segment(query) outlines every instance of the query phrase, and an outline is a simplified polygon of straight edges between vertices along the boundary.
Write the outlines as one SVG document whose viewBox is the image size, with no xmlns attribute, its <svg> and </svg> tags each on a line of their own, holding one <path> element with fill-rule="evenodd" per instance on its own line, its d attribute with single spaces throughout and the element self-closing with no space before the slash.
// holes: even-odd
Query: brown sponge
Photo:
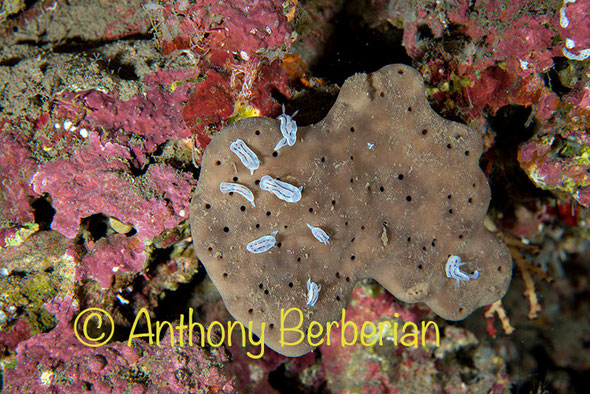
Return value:
<svg viewBox="0 0 590 394">
<path fill-rule="evenodd" d="M 230 125 L 216 135 L 205 151 L 199 182 L 191 204 L 191 226 L 195 249 L 233 316 L 242 323 L 253 322 L 253 331 L 259 336 L 261 323 L 266 322 L 264 337 L 266 345 L 287 356 L 297 356 L 314 349 L 305 341 L 296 346 L 280 346 L 280 310 L 295 307 L 303 312 L 303 330 L 312 320 L 322 323 L 340 320 L 342 308 L 346 308 L 355 283 L 362 278 L 374 278 L 399 299 L 406 302 L 423 302 L 444 319 L 461 320 L 478 307 L 492 303 L 503 296 L 510 282 L 512 263 L 507 247 L 482 225 L 490 199 L 490 190 L 485 176 L 478 165 L 483 143 L 479 135 L 464 125 L 441 118 L 428 106 L 420 73 L 410 67 L 396 63 L 371 74 L 356 74 L 345 81 L 336 102 L 325 119 L 315 125 L 298 128 L 296 144 L 273 150 L 282 137 L 279 120 L 267 118 L 249 118 Z M 260 188 L 260 180 L 265 174 L 302 189 L 299 202 L 287 202 Z M 229 146 L 239 138 L 258 156 L 261 165 L 251 174 Z M 478 271 L 478 278 L 460 282 L 446 276 L 445 267 L 450 256 L 459 256 L 462 260 L 461 272 L 468 274 Z M 277 231 L 275 247 L 255 255 L 246 249 L 248 243 Z M 223 181 L 244 185 L 254 193 L 255 208 L 239 193 L 222 193 L 219 186 Z M 322 286 L 316 304 L 308 307 L 307 279 Z M 306 224 L 321 228 L 330 237 L 329 244 L 320 243 Z M 294 326 L 295 314 L 290 314 L 286 326 Z M 287 333 L 285 340 L 294 341 L 299 336 Z"/>
</svg>

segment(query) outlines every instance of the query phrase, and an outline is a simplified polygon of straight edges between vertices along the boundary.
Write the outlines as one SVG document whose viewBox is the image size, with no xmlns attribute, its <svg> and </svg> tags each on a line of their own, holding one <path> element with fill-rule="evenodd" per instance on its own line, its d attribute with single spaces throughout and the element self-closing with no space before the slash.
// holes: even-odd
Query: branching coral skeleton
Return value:
<svg viewBox="0 0 590 394">
<path fill-rule="evenodd" d="M 530 272 L 534 272 L 548 282 L 551 282 L 551 276 L 540 268 L 527 261 L 523 254 L 523 249 L 533 254 L 538 253 L 538 247 L 534 245 L 530 245 L 515 237 L 507 234 L 496 233 L 508 246 L 514 261 L 519 268 L 526 288 L 524 294 L 527 298 L 529 302 L 529 308 L 528 319 L 536 319 L 541 310 L 541 306 L 535 290 L 535 283 Z M 496 314 L 500 320 L 504 331 L 509 336 L 515 329 L 511 324 L 508 316 L 500 299 L 487 307 L 484 317 L 491 320 Z M 495 336 L 493 327 L 490 335 Z"/>
<path fill-rule="evenodd" d="M 484 315 L 485 318 L 490 319 L 494 318 L 494 314 L 497 314 L 501 322 L 504 331 L 508 336 L 514 331 L 514 327 L 510 323 L 509 319 L 503 307 L 501 300 L 498 300 L 489 306 L 487 310 Z"/>
<path fill-rule="evenodd" d="M 529 245 L 525 244 L 520 240 L 514 237 L 507 237 L 505 234 L 502 238 L 509 248 L 514 261 L 520 270 L 526 287 L 524 294 L 529 299 L 529 319 L 534 319 L 538 317 L 538 313 L 541 309 L 538 298 L 536 294 L 534 281 L 530 272 L 534 272 L 550 283 L 551 279 L 549 274 L 527 261 L 521 251 L 524 249 L 532 253 L 536 252 L 538 248 L 534 245 Z"/>
</svg>

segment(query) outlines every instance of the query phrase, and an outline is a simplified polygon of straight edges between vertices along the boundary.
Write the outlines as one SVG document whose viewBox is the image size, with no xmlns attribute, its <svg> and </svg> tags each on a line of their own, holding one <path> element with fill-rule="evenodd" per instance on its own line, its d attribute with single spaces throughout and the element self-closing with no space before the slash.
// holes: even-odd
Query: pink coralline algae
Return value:
<svg viewBox="0 0 590 394">
<path fill-rule="evenodd" d="M 342 342 L 341 333 L 342 327 L 333 327 L 331 345 L 324 344 L 320 347 L 322 369 L 331 391 L 336 392 L 408 392 L 443 391 L 454 392 L 460 387 L 498 392 L 508 389 L 508 379 L 502 362 L 498 358 L 493 366 L 478 362 L 477 350 L 473 353 L 474 367 L 469 374 L 474 374 L 478 379 L 463 381 L 459 376 L 456 363 L 446 363 L 438 361 L 461 348 L 472 348 L 478 343 L 467 330 L 440 325 L 440 345 L 436 343 L 436 332 L 431 324 L 425 331 L 425 341 L 422 342 L 423 324 L 427 324 L 435 318 L 431 311 L 419 305 L 403 305 L 395 302 L 394 298 L 388 293 L 367 284 L 354 290 L 353 300 L 346 311 L 346 321 L 354 322 L 360 331 L 365 331 L 367 343 L 376 342 L 372 345 L 364 346 L 358 339 L 353 346 L 354 330 L 351 325 L 345 329 L 346 344 Z M 407 345 L 411 340 L 400 340 L 404 334 L 413 330 L 404 328 L 406 324 L 414 324 L 418 327 L 416 347 Z M 363 327 L 365 322 L 372 322 L 377 328 L 380 322 L 388 322 L 379 333 Z M 381 346 L 377 340 L 380 334 L 384 338 Z"/>
<path fill-rule="evenodd" d="M 88 277 L 96 279 L 103 288 L 109 288 L 112 283 L 112 279 L 115 274 L 127 272 L 134 273 L 140 272 L 146 259 L 143 243 L 135 237 L 128 237 L 123 234 L 114 234 L 108 237 L 100 239 L 83 259 L 82 264 L 77 267 L 76 272 L 76 280 Z"/>
<path fill-rule="evenodd" d="M 8 330 L 0 332 L 0 352 L 6 354 L 9 352 L 13 352 L 18 344 L 31 336 L 31 329 L 28 323 L 24 319 L 20 319 L 11 327 Z"/>
<path fill-rule="evenodd" d="M 140 340 L 135 340 L 130 347 L 121 342 L 113 342 L 101 347 L 89 347 L 81 344 L 75 336 L 71 321 L 77 312 L 71 298 L 57 298 L 46 304 L 47 309 L 59 319 L 58 325 L 48 333 L 38 334 L 20 343 L 17 347 L 17 368 L 5 370 L 4 389 L 8 392 L 91 392 L 108 393 L 126 392 L 137 393 L 151 392 L 174 393 L 201 390 L 207 391 L 230 392 L 234 390 L 233 378 L 227 374 L 222 365 L 229 360 L 223 349 L 206 349 L 195 346 L 179 348 L 150 345 Z"/>
<path fill-rule="evenodd" d="M 118 143 L 129 147 L 138 166 L 144 165 L 148 161 L 147 156 L 155 151 L 159 145 L 171 139 L 185 139 L 191 137 L 191 131 L 184 122 L 181 112 L 183 104 L 189 97 L 190 84 L 181 84 L 170 93 L 166 88 L 175 82 L 189 80 L 198 76 L 198 70 L 185 69 L 166 72 L 158 72 L 148 75 L 144 80 L 146 87 L 145 94 L 135 95 L 127 100 L 121 100 L 117 91 L 106 93 L 96 90 L 75 93 L 67 91 L 58 95 L 58 103 L 54 109 L 54 117 L 66 120 L 70 119 L 75 120 L 77 128 L 103 129 L 109 131 L 112 138 L 116 138 Z M 76 133 L 66 134 L 62 138 L 81 137 Z"/>
<path fill-rule="evenodd" d="M 483 69 L 494 66 L 499 62 L 506 62 L 506 68 L 522 77 L 538 72 L 544 72 L 553 66 L 552 57 L 556 55 L 558 50 L 552 46 L 552 40 L 557 34 L 558 18 L 555 12 L 548 13 L 546 9 L 536 10 L 525 7 L 525 2 L 511 2 L 507 3 L 495 0 L 490 1 L 478 0 L 474 2 L 461 0 L 432 8 L 422 7 L 412 10 L 400 6 L 392 9 L 392 16 L 405 16 L 403 44 L 411 56 L 415 57 L 424 55 L 427 48 L 419 40 L 418 30 L 420 26 L 427 26 L 436 38 L 441 38 L 449 25 L 454 25 L 458 32 L 466 35 L 469 39 L 463 48 L 465 59 L 457 66 L 466 69 Z M 413 13 L 415 17 L 410 18 L 408 13 Z"/>
<path fill-rule="evenodd" d="M 535 124 L 536 135 L 519 148 L 519 163 L 538 187 L 555 192 L 560 197 L 571 198 L 586 207 L 590 206 L 589 151 L 590 142 L 586 135 L 590 93 L 587 76 L 587 62 L 578 62 L 590 54 L 590 25 L 587 20 L 590 9 L 590 2 L 582 0 L 547 3 L 461 0 L 428 6 L 396 2 L 388 10 L 388 20 L 404 26 L 403 44 L 410 56 L 423 64 L 422 70 L 432 87 L 431 94 L 436 101 L 445 103 L 445 109 L 456 110 L 465 121 L 485 135 L 486 149 L 493 145 L 494 133 L 490 130 L 488 114 L 495 115 L 499 109 L 511 105 L 527 107 L 531 110 L 526 126 Z"/>
<path fill-rule="evenodd" d="M 199 145 L 205 147 L 210 142 L 210 138 L 205 132 L 206 125 L 219 124 L 228 119 L 232 114 L 234 110 L 234 104 L 229 87 L 229 78 L 212 69 L 208 71 L 203 82 L 197 84 L 193 93 L 182 110 L 182 113 L 188 125 L 197 131 Z"/>
<path fill-rule="evenodd" d="M 403 19 L 404 36 L 403 43 L 409 55 L 424 62 L 430 82 L 436 85 L 435 97 L 438 101 L 451 97 L 468 120 L 481 123 L 482 111 L 487 110 L 493 114 L 501 107 L 511 104 L 528 106 L 535 105 L 537 117 L 545 121 L 550 118 L 560 99 L 543 82 L 541 73 L 548 72 L 554 65 L 553 58 L 563 56 L 559 47 L 553 44 L 559 37 L 559 14 L 557 10 L 542 6 L 527 5 L 527 2 L 475 1 L 461 0 L 432 7 L 412 6 L 408 3 L 398 2 L 390 10 L 388 15 L 395 20 Z M 445 37 L 451 28 L 461 40 L 446 42 Z M 433 37 L 427 40 L 419 31 L 429 30 Z"/>
<path fill-rule="evenodd" d="M 123 130 L 115 134 L 119 139 L 120 143 L 127 145 L 131 148 L 134 155 L 142 166 L 147 160 L 147 155 L 155 151 L 159 144 L 173 138 L 189 138 L 192 134 L 185 124 L 179 111 L 182 102 L 188 99 L 188 86 L 181 86 L 170 93 L 161 88 L 149 89 L 145 95 L 136 95 L 125 101 L 116 99 L 114 95 L 95 91 L 88 92 L 82 101 L 89 112 L 85 119 L 92 128 L 103 128 L 109 130 Z M 140 143 L 128 143 L 132 137 L 143 139 Z"/>
<path fill-rule="evenodd" d="M 576 144 L 576 140 L 567 140 L 555 135 L 548 135 L 532 139 L 520 147 L 518 158 L 521 165 L 535 184 L 542 189 L 550 190 L 568 195 L 585 207 L 590 207 L 590 145 Z M 558 148 L 552 148 L 555 144 Z"/>
<path fill-rule="evenodd" d="M 357 341 L 353 341 L 354 331 L 350 326 L 345 331 L 345 337 L 349 343 L 358 342 L 353 345 L 343 346 L 341 339 L 342 327 L 336 327 L 333 331 L 331 345 L 321 345 L 322 365 L 325 371 L 326 379 L 335 391 L 353 390 L 375 390 L 394 391 L 399 390 L 398 381 L 400 371 L 392 365 L 385 367 L 383 363 L 389 364 L 385 357 L 375 357 L 374 352 L 380 353 L 379 346 L 372 346 L 373 351 L 370 351 Z M 355 289 L 353 293 L 353 300 L 346 311 L 346 320 L 354 322 L 359 329 L 365 321 L 371 321 L 377 325 L 380 320 L 395 321 L 401 321 L 402 327 L 405 322 L 414 322 L 419 324 L 420 320 L 434 317 L 431 313 L 417 305 L 413 305 L 407 308 L 395 302 L 390 294 L 382 291 L 374 298 L 368 287 Z M 430 352 L 423 349 L 406 349 L 402 346 L 395 348 L 387 338 L 391 333 L 382 332 L 386 338 L 384 342 L 388 352 L 393 351 L 401 363 L 398 367 L 411 360 L 416 363 L 414 371 L 420 370 L 419 363 L 427 362 Z M 354 377 L 350 374 L 354 371 Z"/>
<path fill-rule="evenodd" d="M 223 127 L 240 105 L 246 103 L 257 109 L 263 116 L 277 112 L 279 105 L 271 96 L 272 90 L 277 90 L 286 97 L 291 96 L 287 85 L 288 75 L 277 63 L 291 43 L 291 31 L 287 25 L 287 20 L 282 11 L 281 1 L 253 2 L 238 0 L 227 2 L 200 0 L 192 3 L 165 1 L 160 5 L 150 4 L 145 7 L 156 24 L 163 53 L 173 56 L 188 55 L 201 70 L 201 78 L 192 84 L 192 95 L 181 111 L 185 122 L 197 136 L 198 145 L 204 148 L 210 140 L 208 132 Z"/>
<path fill-rule="evenodd" d="M 540 79 L 532 78 L 521 79 L 517 76 L 499 68 L 488 68 L 481 72 L 479 78 L 463 88 L 457 103 L 462 104 L 463 111 L 467 116 L 473 119 L 481 117 L 484 110 L 488 110 L 494 115 L 498 109 L 507 105 L 521 105 L 526 106 L 534 103 L 537 108 L 537 117 L 547 120 L 557 107 L 559 100 L 555 94 L 547 91 Z"/>
<path fill-rule="evenodd" d="M 171 168 L 157 165 L 150 166 L 141 183 L 131 177 L 130 161 L 131 157 L 130 149 L 115 142 L 102 143 L 98 133 L 90 132 L 88 139 L 88 144 L 83 146 L 68 159 L 59 159 L 43 165 L 32 179 L 33 189 L 38 194 L 49 193 L 52 198 L 52 204 L 56 211 L 51 228 L 70 238 L 75 237 L 78 232 L 80 220 L 93 214 L 102 213 L 134 226 L 140 239 L 151 238 L 160 233 L 165 229 L 174 227 L 187 217 L 189 196 L 195 181 L 187 174 L 177 172 Z M 157 186 L 168 186 L 163 189 Z"/>
<path fill-rule="evenodd" d="M 159 22 L 157 29 L 163 52 L 175 58 L 184 54 L 195 64 L 193 68 L 159 71 L 143 77 L 145 92 L 122 101 L 117 91 L 105 93 L 97 90 L 78 92 L 65 91 L 57 95 L 52 115 L 60 123 L 71 120 L 78 129 L 84 128 L 87 140 L 76 132 L 63 133 L 63 145 L 56 160 L 43 164 L 32 180 L 33 189 L 37 194 L 50 193 L 55 211 L 52 228 L 71 238 L 77 234 L 80 220 L 96 213 L 103 213 L 135 227 L 141 240 L 160 234 L 162 230 L 177 226 L 187 216 L 186 204 L 195 181 L 186 173 L 178 173 L 169 166 L 149 164 L 150 155 L 169 140 L 183 143 L 189 148 L 205 148 L 209 140 L 209 133 L 226 124 L 232 115 L 238 115 L 240 107 L 248 106 L 252 112 L 270 115 L 280 107 L 270 94 L 277 90 L 288 98 L 287 75 L 276 61 L 290 44 L 291 34 L 279 1 L 252 3 L 241 1 L 230 2 L 200 1 L 193 4 L 172 1 L 161 4 L 146 4 L 145 9 L 153 20 Z M 47 141 L 50 146 L 56 145 L 55 141 Z M 99 137 L 98 130 L 105 130 Z"/>
<path fill-rule="evenodd" d="M 590 1 L 585 0 L 572 1 L 565 0 L 560 11 L 560 34 L 565 42 L 562 51 L 563 55 L 570 59 L 579 60 L 587 59 L 590 55 L 590 24 L 588 20 L 588 15 L 590 15 Z"/>
<path fill-rule="evenodd" d="M 281 2 L 276 0 L 255 2 L 243 0 L 235 0 L 228 2 L 223 2 L 208 0 L 200 0 L 189 3 L 170 1 L 164 1 L 164 6 L 153 8 L 153 18 L 160 20 L 166 25 L 161 27 L 161 33 L 162 49 L 165 54 L 180 50 L 188 49 L 198 52 L 206 48 L 220 48 L 229 54 L 235 51 L 243 57 L 250 57 L 266 49 L 279 47 L 289 39 L 291 33 L 286 23 L 287 19 L 283 16 Z M 241 51 L 245 51 L 245 55 L 241 55 Z"/>
</svg>

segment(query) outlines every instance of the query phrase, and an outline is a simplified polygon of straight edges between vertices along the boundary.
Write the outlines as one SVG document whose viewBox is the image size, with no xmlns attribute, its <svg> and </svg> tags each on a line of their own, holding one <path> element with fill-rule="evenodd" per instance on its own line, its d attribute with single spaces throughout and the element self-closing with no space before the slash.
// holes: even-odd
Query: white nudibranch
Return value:
<svg viewBox="0 0 590 394">
<path fill-rule="evenodd" d="M 245 144 L 243 140 L 239 139 L 230 144 L 230 150 L 235 153 L 244 165 L 250 170 L 251 174 L 259 167 L 260 163 L 258 158 L 254 152 Z"/>
<path fill-rule="evenodd" d="M 293 118 L 298 112 L 298 110 L 296 111 L 290 116 L 285 113 L 285 108 L 283 103 L 282 108 L 283 113 L 276 119 L 280 119 L 280 129 L 283 137 L 274 148 L 275 152 L 285 145 L 293 146 L 296 141 L 297 125 Z"/>
<path fill-rule="evenodd" d="M 304 188 L 302 186 L 298 188 L 285 182 L 273 178 L 265 174 L 260 180 L 259 186 L 262 190 L 269 191 L 276 195 L 279 198 L 287 202 L 298 202 L 301 198 L 301 192 Z"/>
<path fill-rule="evenodd" d="M 325 231 L 318 227 L 311 226 L 310 224 L 306 224 L 307 226 L 311 231 L 314 237 L 322 243 L 326 245 L 330 244 L 329 243 L 329 237 L 325 232 Z"/>
<path fill-rule="evenodd" d="M 236 183 L 232 183 L 222 182 L 220 185 L 220 191 L 223 193 L 229 193 L 233 192 L 237 193 L 241 195 L 249 201 L 253 207 L 255 207 L 254 196 L 252 192 L 245 186 Z"/>
<path fill-rule="evenodd" d="M 276 244 L 276 239 L 275 237 L 278 233 L 278 231 L 274 231 L 270 235 L 259 238 L 251 242 L 247 246 L 247 250 L 252 253 L 256 254 L 265 252 L 272 248 Z"/>
<path fill-rule="evenodd" d="M 468 274 L 461 271 L 460 267 L 467 263 L 461 263 L 461 259 L 459 256 L 451 255 L 448 260 L 445 266 L 445 270 L 447 278 L 457 279 L 457 286 L 460 285 L 461 281 L 468 281 L 472 279 L 476 279 L 479 277 L 479 273 L 477 270 L 472 274 Z"/>
<path fill-rule="evenodd" d="M 307 284 L 307 305 L 310 306 L 314 306 L 319 296 L 319 293 L 321 289 L 321 285 L 319 285 L 313 282 L 312 283 L 310 279 L 308 279 Z"/>
</svg>

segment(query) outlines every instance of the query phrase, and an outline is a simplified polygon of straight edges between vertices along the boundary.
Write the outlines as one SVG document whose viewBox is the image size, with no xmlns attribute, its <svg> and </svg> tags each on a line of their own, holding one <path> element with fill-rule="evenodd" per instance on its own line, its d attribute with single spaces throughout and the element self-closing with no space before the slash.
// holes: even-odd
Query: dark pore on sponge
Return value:
<svg viewBox="0 0 590 394">
<path fill-rule="evenodd" d="M 248 118 L 230 125 L 214 136 L 204 154 L 199 182 L 191 204 L 191 229 L 196 251 L 221 295 L 230 313 L 241 323 L 253 322 L 253 331 L 260 336 L 261 323 L 265 322 L 265 344 L 286 356 L 300 356 L 314 348 L 304 341 L 297 346 L 280 346 L 280 309 L 299 308 L 303 313 L 303 330 L 313 321 L 324 324 L 341 319 L 341 310 L 347 306 L 355 283 L 362 278 L 373 278 L 399 299 L 406 302 L 425 302 L 437 315 L 450 320 L 462 320 L 477 308 L 499 300 L 508 288 L 512 271 L 512 262 L 507 247 L 482 225 L 491 198 L 488 183 L 478 164 L 482 149 L 482 138 L 467 126 L 441 118 L 430 107 L 425 97 L 423 80 L 417 71 L 407 65 L 388 65 L 373 74 L 356 74 L 345 81 L 336 102 L 325 119 L 314 125 L 298 128 L 296 144 L 272 150 L 282 137 L 279 120 L 267 118 Z M 286 202 L 259 188 L 260 180 L 265 174 L 302 189 L 300 201 Z M 230 144 L 240 138 L 258 157 L 260 165 L 252 175 L 230 148 Z M 460 269 L 466 273 L 478 272 L 480 277 L 459 283 L 445 274 L 445 267 L 450 256 L 459 256 L 465 264 Z M 221 182 L 236 182 L 254 192 L 255 208 L 239 193 L 222 194 L 220 189 Z M 246 249 L 248 243 L 277 231 L 275 246 L 264 252 L 255 254 Z M 315 306 L 308 305 L 307 279 L 322 286 Z M 320 228 L 330 237 L 329 244 L 324 244 L 314 237 L 307 224 Z M 286 333 L 285 341 L 296 341 L 299 335 Z M 283 323 L 289 327 L 297 324 L 294 316 Z"/>
</svg>

